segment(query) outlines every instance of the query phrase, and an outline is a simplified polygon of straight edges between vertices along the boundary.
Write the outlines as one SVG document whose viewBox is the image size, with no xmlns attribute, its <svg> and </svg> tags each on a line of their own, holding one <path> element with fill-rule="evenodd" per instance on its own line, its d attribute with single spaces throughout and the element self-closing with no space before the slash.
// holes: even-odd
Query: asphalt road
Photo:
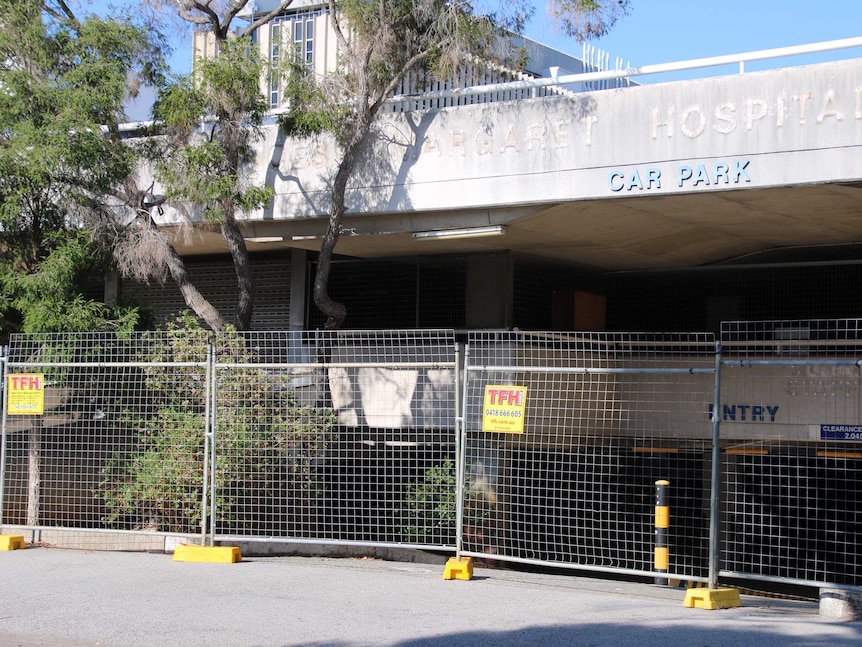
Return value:
<svg viewBox="0 0 862 647">
<path fill-rule="evenodd" d="M 138 646 L 201 647 L 325 647 L 454 647 L 480 645 L 500 647 L 573 646 L 612 646 L 761 647 L 794 645 L 844 647 L 862 645 L 862 624 L 822 620 L 817 603 L 744 596 L 742 608 L 711 611 L 683 607 L 684 589 L 566 575 L 551 575 L 476 568 L 473 581 L 443 580 L 443 566 L 360 559 L 282 558 L 252 558 L 236 564 L 176 563 L 170 555 L 31 548 L 0 553 L 0 578 L 3 602 L 0 611 L 0 647 L 134 647 Z"/>
</svg>

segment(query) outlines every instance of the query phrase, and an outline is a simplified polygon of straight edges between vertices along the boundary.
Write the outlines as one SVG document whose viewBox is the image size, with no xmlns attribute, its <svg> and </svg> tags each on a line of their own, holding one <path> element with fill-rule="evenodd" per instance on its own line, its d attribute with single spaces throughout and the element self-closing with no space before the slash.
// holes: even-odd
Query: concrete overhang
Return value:
<svg viewBox="0 0 862 647">
<path fill-rule="evenodd" d="M 357 258 L 377 258 L 507 251 L 544 261 L 599 271 L 672 268 L 707 265 L 731 261 L 752 262 L 789 258 L 807 260 L 837 257 L 839 247 L 844 258 L 848 247 L 858 245 L 858 257 L 862 259 L 862 187 L 844 184 L 813 185 L 610 200 L 587 200 L 509 210 L 403 216 L 384 215 L 346 217 L 336 253 Z M 253 252 L 295 248 L 318 251 L 327 221 L 315 218 L 298 222 L 255 222 L 245 227 L 248 249 Z M 452 240 L 414 240 L 411 232 L 456 227 L 478 227 L 490 224 L 504 224 L 504 235 Z M 176 241 L 181 254 L 219 254 L 227 251 L 219 232 L 196 232 L 189 238 Z"/>
<path fill-rule="evenodd" d="M 780 70 L 597 92 L 563 97 L 475 105 L 390 116 L 382 125 L 379 146 L 366 160 L 351 189 L 337 254 L 364 259 L 505 251 L 537 259 L 597 271 L 694 267 L 738 260 L 746 262 L 778 258 L 778 250 L 792 251 L 795 260 L 855 257 L 862 234 L 862 59 Z M 277 191 L 272 208 L 242 224 L 250 250 L 318 249 L 326 226 L 327 181 L 337 155 L 333 145 L 279 139 L 272 131 L 261 144 L 257 174 Z M 464 239 L 414 239 L 413 232 L 504 225 L 503 235 Z M 182 254 L 225 253 L 218 231 L 196 233 L 177 246 Z"/>
</svg>

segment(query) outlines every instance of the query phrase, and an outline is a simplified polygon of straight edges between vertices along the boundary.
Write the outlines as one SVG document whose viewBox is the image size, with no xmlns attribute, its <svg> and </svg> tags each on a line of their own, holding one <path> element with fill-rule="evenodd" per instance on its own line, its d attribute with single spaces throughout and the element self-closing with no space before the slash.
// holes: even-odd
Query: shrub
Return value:
<svg viewBox="0 0 862 647">
<path fill-rule="evenodd" d="M 116 453 L 103 472 L 100 490 L 108 512 L 106 520 L 109 524 L 164 531 L 189 533 L 201 530 L 205 454 L 207 397 L 206 372 L 199 359 L 207 357 L 207 345 L 213 341 L 229 368 L 219 368 L 215 409 L 215 466 L 209 477 L 215 486 L 215 516 L 233 531 L 249 529 L 259 522 L 262 514 L 272 514 L 273 505 L 287 489 L 309 499 L 321 495 L 313 467 L 332 441 L 335 418 L 330 409 L 299 405 L 283 371 L 241 366 L 255 362 L 255 352 L 240 334 L 231 331 L 212 337 L 187 315 L 170 325 L 157 350 L 140 359 L 144 392 L 122 404 L 122 421 L 135 431 L 136 443 L 124 451 Z"/>
<path fill-rule="evenodd" d="M 409 543 L 436 544 L 450 544 L 454 542 L 456 530 L 456 498 L 457 494 L 455 461 L 451 458 L 446 458 L 443 463 L 426 470 L 421 481 L 410 484 L 407 489 L 406 504 L 408 524 L 403 530 L 404 540 Z"/>
</svg>

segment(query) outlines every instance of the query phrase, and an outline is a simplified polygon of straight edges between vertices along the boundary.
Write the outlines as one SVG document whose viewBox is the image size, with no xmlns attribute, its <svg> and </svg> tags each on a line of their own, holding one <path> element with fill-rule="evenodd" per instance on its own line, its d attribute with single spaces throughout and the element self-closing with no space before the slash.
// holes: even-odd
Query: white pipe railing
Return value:
<svg viewBox="0 0 862 647">
<path fill-rule="evenodd" d="M 720 66 L 738 63 L 742 74 L 746 62 L 804 55 L 857 47 L 862 47 L 862 36 L 805 45 L 778 48 L 669 63 L 614 70 L 584 73 L 459 88 L 427 93 L 392 96 L 387 103 L 395 103 L 443 98 L 452 98 L 498 92 L 534 89 L 554 86 L 610 80 Z"/>
<path fill-rule="evenodd" d="M 385 102 L 389 104 L 446 99 L 523 90 L 531 90 L 611 80 L 721 66 L 738 63 L 740 73 L 744 73 L 744 67 L 747 62 L 813 54 L 851 48 L 862 47 L 862 36 L 810 44 L 778 48 L 668 63 L 582 73 L 472 86 L 412 94 L 402 94 L 391 97 Z M 120 131 L 135 131 L 147 126 L 154 125 L 151 121 L 120 124 Z M 270 116 L 285 112 L 285 108 L 270 111 Z"/>
</svg>

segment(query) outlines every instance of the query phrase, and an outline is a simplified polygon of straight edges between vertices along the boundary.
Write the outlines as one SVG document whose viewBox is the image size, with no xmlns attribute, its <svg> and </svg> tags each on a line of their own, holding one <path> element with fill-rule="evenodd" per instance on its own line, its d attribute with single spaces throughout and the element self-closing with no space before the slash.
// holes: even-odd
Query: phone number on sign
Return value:
<svg viewBox="0 0 862 647">
<path fill-rule="evenodd" d="M 496 409 L 489 409 L 491 408 L 485 410 L 485 415 L 489 417 L 505 417 L 518 418 L 522 417 L 522 413 L 520 410 Z"/>
</svg>

